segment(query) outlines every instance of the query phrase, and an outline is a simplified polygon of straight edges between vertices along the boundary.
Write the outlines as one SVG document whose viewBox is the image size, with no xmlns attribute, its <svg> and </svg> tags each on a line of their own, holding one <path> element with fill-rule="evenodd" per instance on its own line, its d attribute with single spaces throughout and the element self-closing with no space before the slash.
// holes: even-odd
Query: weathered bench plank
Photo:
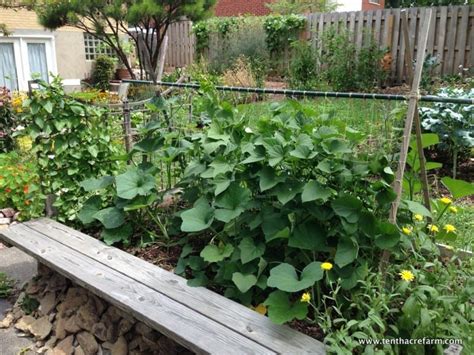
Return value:
<svg viewBox="0 0 474 355">
<path fill-rule="evenodd" d="M 34 257 L 47 266 L 55 270 L 109 302 L 125 311 L 189 349 L 198 353 L 227 354 L 275 354 L 275 352 L 204 316 L 131 278 L 68 247 L 25 225 L 18 224 L 0 232 L 4 237 L 3 239 Z"/>
<path fill-rule="evenodd" d="M 253 311 L 241 305 L 202 287 L 194 288 L 187 286 L 185 279 L 133 256 L 116 248 L 109 247 L 96 239 L 49 219 L 34 220 L 24 224 L 34 230 L 47 235 L 52 239 L 88 256 L 132 278 L 180 303 L 189 307 L 209 318 L 278 353 L 291 354 L 325 354 L 324 345 L 320 342 L 288 327 L 274 324 L 268 318 Z"/>
</svg>

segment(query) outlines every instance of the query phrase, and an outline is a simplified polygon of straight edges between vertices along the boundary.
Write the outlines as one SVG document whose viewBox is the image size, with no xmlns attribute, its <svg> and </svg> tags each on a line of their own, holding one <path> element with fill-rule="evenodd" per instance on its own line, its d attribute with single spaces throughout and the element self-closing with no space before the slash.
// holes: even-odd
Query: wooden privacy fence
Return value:
<svg viewBox="0 0 474 355">
<path fill-rule="evenodd" d="M 421 36 L 421 25 L 428 8 L 412 8 L 408 9 L 390 9 L 367 11 L 349 12 L 316 13 L 307 15 L 307 38 L 317 44 L 323 32 L 332 27 L 339 30 L 346 29 L 353 32 L 353 41 L 359 49 L 369 40 L 368 33 L 372 36 L 380 48 L 386 48 L 391 55 L 391 67 L 390 78 L 393 83 L 400 83 L 406 80 L 405 46 L 402 30 L 402 11 L 406 11 L 407 15 L 411 48 L 411 58 L 416 58 L 417 49 Z M 427 54 L 436 56 L 440 64 L 434 69 L 434 73 L 441 76 L 457 74 L 464 68 L 472 68 L 474 64 L 474 5 L 454 6 L 432 7 L 433 11 L 427 46 Z M 192 33 L 192 21 L 182 21 L 171 25 L 169 32 L 169 46 L 167 56 L 167 66 L 182 67 L 192 63 L 195 57 L 195 39 Z M 211 40 L 211 47 L 218 46 Z M 241 31 L 248 30 L 244 27 Z"/>
</svg>

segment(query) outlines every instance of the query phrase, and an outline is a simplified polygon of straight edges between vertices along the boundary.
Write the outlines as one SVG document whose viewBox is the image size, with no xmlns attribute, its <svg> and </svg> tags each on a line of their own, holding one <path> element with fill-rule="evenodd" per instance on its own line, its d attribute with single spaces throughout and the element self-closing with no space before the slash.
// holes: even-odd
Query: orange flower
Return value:
<svg viewBox="0 0 474 355">
<path fill-rule="evenodd" d="M 7 188 L 5 189 L 6 193 L 10 193 L 12 190 L 9 188 Z"/>
<path fill-rule="evenodd" d="M 23 192 L 26 194 L 27 194 L 29 190 L 29 186 L 27 185 L 26 184 L 23 188 Z"/>
<path fill-rule="evenodd" d="M 30 200 L 26 200 L 25 203 L 25 205 L 29 206 L 31 203 L 31 201 Z"/>
</svg>

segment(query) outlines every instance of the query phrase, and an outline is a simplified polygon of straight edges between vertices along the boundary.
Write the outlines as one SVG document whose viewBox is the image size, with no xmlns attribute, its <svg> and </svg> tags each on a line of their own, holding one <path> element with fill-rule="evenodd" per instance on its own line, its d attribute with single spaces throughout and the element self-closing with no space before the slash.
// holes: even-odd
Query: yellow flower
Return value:
<svg viewBox="0 0 474 355">
<path fill-rule="evenodd" d="M 439 201 L 444 204 L 446 205 L 450 205 L 452 202 L 452 200 L 451 199 L 447 197 L 444 197 L 439 200 Z"/>
<path fill-rule="evenodd" d="M 449 208 L 450 212 L 455 213 L 459 212 L 458 211 L 458 209 L 454 206 L 450 206 Z"/>
<path fill-rule="evenodd" d="M 28 136 L 25 136 L 17 138 L 17 143 L 18 147 L 21 152 L 27 152 L 31 150 L 33 145 L 32 139 Z"/>
<path fill-rule="evenodd" d="M 306 292 L 302 294 L 301 298 L 301 302 L 305 303 L 309 303 L 311 300 L 311 296 L 309 292 Z"/>
<path fill-rule="evenodd" d="M 328 271 L 332 269 L 333 268 L 333 264 L 329 262 L 325 262 L 321 264 L 321 268 L 324 270 Z"/>
<path fill-rule="evenodd" d="M 423 220 L 423 216 L 419 214 L 415 214 L 414 217 L 415 220 L 417 221 L 421 221 Z"/>
<path fill-rule="evenodd" d="M 265 315 L 267 313 L 267 309 L 265 305 L 261 304 L 258 305 L 253 309 L 257 312 L 263 315 Z"/>
<path fill-rule="evenodd" d="M 399 274 L 402 280 L 407 281 L 405 282 L 410 282 L 414 280 L 415 278 L 414 274 L 411 271 L 407 270 L 402 270 Z"/>
<path fill-rule="evenodd" d="M 407 226 L 406 226 L 402 228 L 402 232 L 406 235 L 410 235 L 411 234 L 413 229 L 411 228 L 413 227 Z"/>
<path fill-rule="evenodd" d="M 428 225 L 428 230 L 433 233 L 435 233 L 439 232 L 439 228 L 435 225 L 430 225 L 432 224 Z"/>
<path fill-rule="evenodd" d="M 453 225 L 449 224 L 447 224 L 442 228 L 448 233 L 453 233 L 457 230 L 456 229 Z"/>
</svg>

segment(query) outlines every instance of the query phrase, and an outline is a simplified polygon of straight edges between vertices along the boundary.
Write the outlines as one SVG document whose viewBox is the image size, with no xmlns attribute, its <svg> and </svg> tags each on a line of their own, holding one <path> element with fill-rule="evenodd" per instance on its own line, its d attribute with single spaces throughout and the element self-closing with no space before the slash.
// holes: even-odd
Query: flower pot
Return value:
<svg viewBox="0 0 474 355">
<path fill-rule="evenodd" d="M 117 69 L 116 70 L 116 77 L 118 80 L 127 79 L 131 79 L 131 76 L 129 72 L 126 68 L 119 68 Z"/>
</svg>

